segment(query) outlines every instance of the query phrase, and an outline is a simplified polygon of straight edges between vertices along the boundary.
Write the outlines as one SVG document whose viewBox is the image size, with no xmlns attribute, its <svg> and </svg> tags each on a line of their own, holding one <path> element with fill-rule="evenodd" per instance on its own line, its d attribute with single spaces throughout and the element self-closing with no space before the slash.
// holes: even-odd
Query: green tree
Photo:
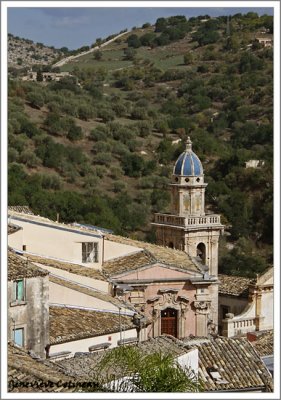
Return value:
<svg viewBox="0 0 281 400">
<path fill-rule="evenodd" d="M 191 52 L 187 52 L 189 53 L 184 54 L 184 63 L 185 65 L 189 65 L 192 64 L 194 58 L 193 57 L 192 53 Z"/>
<path fill-rule="evenodd" d="M 111 380 L 125 377 L 130 378 L 122 381 L 117 380 L 115 384 L 107 385 L 113 392 L 126 392 L 130 391 L 135 392 L 197 392 L 202 391 L 201 386 L 192 371 L 182 368 L 174 359 L 172 355 L 168 353 L 156 352 L 149 354 L 142 353 L 140 349 L 133 347 L 122 346 L 116 348 L 111 351 L 106 353 L 99 365 L 100 372 L 99 377 L 103 376 L 106 377 L 101 383 Z M 110 376 L 110 371 L 113 366 L 116 375 Z"/>
<path fill-rule="evenodd" d="M 94 51 L 93 55 L 95 60 L 100 61 L 102 58 L 103 53 L 99 50 L 95 50 L 97 51 Z"/>
<path fill-rule="evenodd" d="M 74 124 L 72 125 L 71 125 L 68 131 L 67 138 L 72 141 L 76 141 L 77 140 L 82 139 L 83 135 L 83 133 L 82 128 Z"/>
<path fill-rule="evenodd" d="M 135 34 L 133 34 L 129 36 L 127 40 L 128 46 L 129 47 L 135 48 L 139 48 L 142 45 L 140 40 L 138 36 Z"/>
<path fill-rule="evenodd" d="M 29 102 L 31 106 L 37 109 L 40 109 L 44 104 L 44 99 L 43 95 L 39 92 L 38 92 L 33 91 L 28 93 L 26 98 L 28 102 Z"/>
<path fill-rule="evenodd" d="M 140 37 L 140 41 L 142 46 L 150 46 L 152 45 L 154 41 L 156 36 L 155 33 L 149 32 L 151 33 L 147 33 Z"/>
<path fill-rule="evenodd" d="M 38 70 L 36 77 L 37 82 L 42 82 L 43 80 L 43 74 L 41 70 Z"/>
<path fill-rule="evenodd" d="M 133 48 L 129 47 L 124 50 L 124 56 L 125 60 L 129 60 L 131 61 L 135 59 L 136 57 L 137 51 Z"/>
</svg>

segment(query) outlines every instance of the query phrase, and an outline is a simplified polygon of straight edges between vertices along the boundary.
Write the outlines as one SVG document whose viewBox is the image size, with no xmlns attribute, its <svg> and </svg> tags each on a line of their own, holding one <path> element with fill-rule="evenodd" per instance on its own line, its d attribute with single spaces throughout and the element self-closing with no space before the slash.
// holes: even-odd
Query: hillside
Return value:
<svg viewBox="0 0 281 400">
<path fill-rule="evenodd" d="M 19 79 L 11 79 L 9 83 L 9 205 L 28 204 L 34 211 L 55 219 L 58 212 L 62 220 L 82 222 L 111 228 L 117 233 L 153 240 L 149 224 L 155 211 L 168 210 L 170 198 L 168 186 L 174 161 L 183 149 L 186 136 L 191 135 L 194 150 L 202 160 L 207 183 L 207 203 L 215 211 L 222 213 L 224 222 L 228 227 L 229 234 L 223 241 L 221 252 L 221 272 L 250 274 L 264 269 L 272 260 L 272 187 L 273 105 L 272 70 L 273 48 L 261 45 L 255 38 L 272 35 L 272 17 L 259 17 L 252 12 L 245 15 L 238 14 L 229 21 L 224 17 L 213 19 L 192 18 L 186 21 L 185 17 L 158 18 L 154 26 L 146 24 L 122 35 L 110 44 L 61 65 L 61 71 L 69 71 L 73 75 L 56 82 L 24 82 Z M 261 159 L 260 168 L 245 168 L 245 161 Z"/>
<path fill-rule="evenodd" d="M 49 65 L 53 64 L 56 59 L 60 58 L 64 54 L 59 50 L 52 47 L 48 47 L 41 43 L 35 43 L 31 40 L 22 38 L 9 34 L 8 37 L 8 65 L 10 69 L 22 69 L 27 68 L 28 70 L 31 66 L 38 65 Z"/>
</svg>

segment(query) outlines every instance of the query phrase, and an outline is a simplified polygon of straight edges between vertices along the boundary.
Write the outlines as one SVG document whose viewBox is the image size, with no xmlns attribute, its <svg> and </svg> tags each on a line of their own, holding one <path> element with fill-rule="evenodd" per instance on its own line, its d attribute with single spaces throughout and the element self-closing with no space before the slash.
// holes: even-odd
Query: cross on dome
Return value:
<svg viewBox="0 0 281 400">
<path fill-rule="evenodd" d="M 186 151 L 192 151 L 192 142 L 189 136 L 188 135 L 186 142 Z"/>
</svg>

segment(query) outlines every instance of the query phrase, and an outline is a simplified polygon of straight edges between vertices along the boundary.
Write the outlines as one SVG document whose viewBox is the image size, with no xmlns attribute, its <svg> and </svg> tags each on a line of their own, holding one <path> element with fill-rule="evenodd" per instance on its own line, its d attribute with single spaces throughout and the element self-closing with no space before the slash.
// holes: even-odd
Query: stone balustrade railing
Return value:
<svg viewBox="0 0 281 400">
<path fill-rule="evenodd" d="M 201 226 L 208 225 L 208 226 L 213 224 L 215 225 L 219 225 L 221 224 L 220 219 L 220 215 L 214 214 L 202 216 L 188 216 L 188 217 L 172 215 L 168 214 L 163 214 L 157 213 L 156 215 L 155 213 L 155 218 L 154 223 L 159 224 L 167 224 L 179 226 Z"/>
<path fill-rule="evenodd" d="M 236 317 L 235 318 L 233 314 L 226 314 L 226 318 L 222 320 L 222 335 L 228 337 L 238 336 L 247 334 L 247 332 L 251 332 L 256 330 L 256 318 L 254 317 Z"/>
</svg>

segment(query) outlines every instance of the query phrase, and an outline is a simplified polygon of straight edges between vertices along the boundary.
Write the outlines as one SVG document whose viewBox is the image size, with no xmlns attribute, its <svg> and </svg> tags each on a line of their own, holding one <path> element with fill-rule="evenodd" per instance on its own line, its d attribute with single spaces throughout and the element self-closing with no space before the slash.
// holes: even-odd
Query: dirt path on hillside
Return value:
<svg viewBox="0 0 281 400">
<path fill-rule="evenodd" d="M 103 43 L 99 46 L 96 46 L 87 51 L 79 53 L 78 55 L 72 56 L 67 57 L 59 61 L 52 66 L 54 67 L 60 67 L 71 61 L 80 57 L 94 52 L 95 51 L 100 49 L 115 41 L 117 39 L 128 33 L 127 31 L 126 31 L 107 41 Z"/>
</svg>

